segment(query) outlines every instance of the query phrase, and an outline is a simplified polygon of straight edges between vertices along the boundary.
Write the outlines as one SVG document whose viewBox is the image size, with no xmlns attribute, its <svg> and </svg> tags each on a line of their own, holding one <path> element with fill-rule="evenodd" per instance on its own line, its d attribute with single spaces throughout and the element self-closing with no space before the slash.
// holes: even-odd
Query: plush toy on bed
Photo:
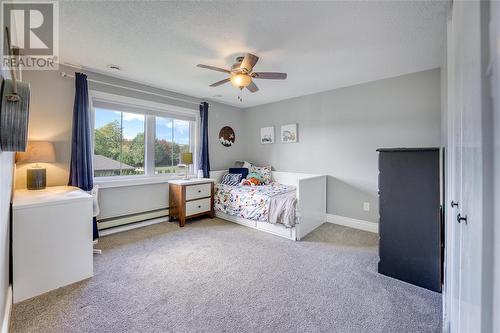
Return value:
<svg viewBox="0 0 500 333">
<path fill-rule="evenodd" d="M 240 185 L 245 186 L 258 186 L 262 184 L 262 178 L 260 174 L 256 173 L 249 173 L 247 176 L 247 178 L 242 180 L 240 184 Z"/>
<path fill-rule="evenodd" d="M 240 184 L 242 186 L 257 186 L 261 185 L 261 183 L 259 179 L 255 178 L 250 178 L 248 179 L 243 179 Z"/>
<path fill-rule="evenodd" d="M 249 172 L 246 178 L 249 179 L 253 178 L 258 179 L 261 183 L 263 180 L 262 175 L 258 173 L 254 172 L 250 172 L 250 174 Z"/>
</svg>

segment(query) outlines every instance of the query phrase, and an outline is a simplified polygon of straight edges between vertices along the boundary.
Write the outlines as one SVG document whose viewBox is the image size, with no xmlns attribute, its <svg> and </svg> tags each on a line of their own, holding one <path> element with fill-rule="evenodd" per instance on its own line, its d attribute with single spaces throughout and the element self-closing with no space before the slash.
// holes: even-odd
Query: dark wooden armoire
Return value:
<svg viewBox="0 0 500 333">
<path fill-rule="evenodd" d="M 439 148 L 397 148 L 393 149 L 378 149 L 379 155 L 379 209 L 380 213 L 379 228 L 379 252 L 380 260 L 378 266 L 379 273 L 417 285 L 434 291 L 441 292 L 442 280 L 442 245 L 441 213 L 440 152 Z"/>
</svg>

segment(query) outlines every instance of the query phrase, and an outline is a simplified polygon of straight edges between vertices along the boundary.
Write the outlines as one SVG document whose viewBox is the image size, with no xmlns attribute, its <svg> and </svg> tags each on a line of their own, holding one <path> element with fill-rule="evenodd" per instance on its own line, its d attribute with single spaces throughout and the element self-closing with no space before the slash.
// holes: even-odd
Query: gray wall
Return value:
<svg viewBox="0 0 500 333">
<path fill-rule="evenodd" d="M 448 130 L 448 67 L 448 61 L 447 59 L 448 55 L 447 42 L 445 41 L 443 48 L 443 52 L 441 62 L 440 73 L 440 77 L 441 109 L 441 146 L 446 147 L 447 142 Z"/>
<path fill-rule="evenodd" d="M 249 160 L 259 164 L 272 165 L 276 170 L 302 172 L 321 173 L 328 175 L 328 213 L 342 216 L 371 221 L 378 221 L 377 180 L 377 147 L 392 147 L 440 146 L 440 133 L 441 123 L 440 70 L 436 69 L 287 100 L 243 110 L 210 101 L 209 119 L 210 155 L 212 170 L 229 168 L 237 160 Z M 45 71 L 26 71 L 23 78 L 32 84 L 32 102 L 30 124 L 30 139 L 55 141 L 58 163 L 48 167 L 48 185 L 63 185 L 67 182 L 70 149 L 74 80 L 60 77 L 59 72 Z M 166 191 L 162 186 L 138 186 L 132 190 L 108 189 L 102 191 L 102 215 L 108 217 L 120 215 L 120 209 L 110 204 L 119 197 L 125 213 L 141 212 L 141 205 L 132 205 L 138 197 L 164 198 Z M 90 89 L 193 108 L 197 107 L 169 99 L 91 83 Z M 192 100 L 198 103 L 199 99 L 153 88 L 88 71 L 89 78 Z M 279 142 L 280 124 L 299 123 L 299 142 L 294 144 L 283 144 Z M 236 143 L 230 148 L 223 147 L 218 141 L 218 131 L 225 125 L 232 126 L 236 133 Z M 260 145 L 260 127 L 275 125 L 276 144 Z M 25 166 L 17 166 L 16 188 L 25 188 Z M 363 202 L 370 202 L 370 212 L 363 211 Z M 74 69 L 62 66 L 61 70 L 73 75 Z M 161 202 L 155 200 L 155 207 L 160 208 Z"/>
<path fill-rule="evenodd" d="M 47 181 L 47 186 L 66 185 L 68 180 L 71 143 L 72 117 L 74 90 L 72 80 L 61 78 L 57 71 L 23 71 L 23 81 L 30 83 L 31 89 L 29 128 L 29 140 L 41 140 L 54 142 L 55 146 L 57 163 L 50 164 L 46 164 L 48 178 Z M 24 164 L 16 166 L 16 171 L 15 188 L 26 188 L 26 170 L 29 165 Z"/>
<path fill-rule="evenodd" d="M 48 186 L 65 185 L 68 179 L 69 170 L 74 89 L 74 80 L 70 78 L 62 78 L 58 71 L 25 71 L 23 80 L 30 83 L 32 93 L 29 138 L 33 140 L 46 140 L 55 142 L 57 163 L 47 165 Z M 233 165 L 235 160 L 240 160 L 244 158 L 244 141 L 242 140 L 243 110 L 214 102 L 210 102 L 209 119 L 210 157 L 213 170 L 227 168 Z M 139 212 L 151 207 L 160 208 L 168 207 L 168 196 L 163 206 L 158 198 L 165 198 L 166 192 L 165 186 L 147 185 L 126 189 L 121 188 L 105 189 L 101 192 L 101 209 L 103 218 Z M 198 106 L 193 104 L 180 102 L 176 100 L 95 83 L 89 82 L 89 89 L 179 106 L 198 110 Z M 96 73 L 85 71 L 89 78 L 114 84 L 190 100 L 199 104 L 201 99 L 183 95 Z M 221 127 L 228 125 L 232 126 L 237 136 L 235 144 L 229 148 L 223 147 L 218 140 L 218 133 Z M 16 188 L 26 188 L 26 171 L 27 165 L 17 165 L 16 170 L 16 177 L 15 184 Z M 137 199 L 151 197 L 151 205 L 144 207 L 138 203 L 143 201 Z M 65 66 L 60 66 L 60 70 L 73 76 L 75 69 Z M 110 203 L 120 201 L 121 209 Z"/>
<path fill-rule="evenodd" d="M 440 84 L 440 69 L 426 71 L 296 98 L 246 109 L 244 118 L 247 128 L 247 159 L 260 165 L 272 165 L 275 170 L 328 174 L 327 195 L 327 213 L 358 219 L 378 222 L 377 180 L 378 174 L 376 149 L 383 147 L 411 147 L 440 146 L 441 113 Z M 280 142 L 280 125 L 298 122 L 298 143 L 284 144 Z M 260 128 L 275 125 L 275 144 L 260 145 Z M 363 211 L 363 202 L 370 202 L 370 212 Z"/>
</svg>

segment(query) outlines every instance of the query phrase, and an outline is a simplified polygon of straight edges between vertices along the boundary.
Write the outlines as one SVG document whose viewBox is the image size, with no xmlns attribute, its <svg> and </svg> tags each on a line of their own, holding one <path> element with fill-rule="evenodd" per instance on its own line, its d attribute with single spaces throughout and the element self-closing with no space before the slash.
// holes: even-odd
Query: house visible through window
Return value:
<svg viewBox="0 0 500 333">
<path fill-rule="evenodd" d="M 176 117 L 175 113 L 161 116 L 156 112 L 141 108 L 132 108 L 114 103 L 94 101 L 94 177 L 131 176 L 152 175 L 159 174 L 168 175 L 185 174 L 185 167 L 180 165 L 180 153 L 193 151 L 194 115 Z"/>
</svg>

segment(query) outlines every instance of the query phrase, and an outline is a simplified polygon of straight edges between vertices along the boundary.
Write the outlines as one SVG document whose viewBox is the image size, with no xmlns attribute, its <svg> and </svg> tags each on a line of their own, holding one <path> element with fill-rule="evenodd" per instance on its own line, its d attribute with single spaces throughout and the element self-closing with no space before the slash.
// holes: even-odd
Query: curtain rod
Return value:
<svg viewBox="0 0 500 333">
<path fill-rule="evenodd" d="M 197 105 L 201 104 L 201 102 L 195 102 L 185 99 L 180 98 L 152 92 L 140 89 L 133 88 L 106 82 L 92 79 L 87 79 L 87 81 L 94 82 L 94 83 L 106 85 L 118 88 L 134 91 L 147 94 L 161 97 L 179 101 L 192 104 Z M 74 78 L 74 75 L 71 75 L 64 72 L 60 72 L 61 77 L 66 78 Z"/>
</svg>

